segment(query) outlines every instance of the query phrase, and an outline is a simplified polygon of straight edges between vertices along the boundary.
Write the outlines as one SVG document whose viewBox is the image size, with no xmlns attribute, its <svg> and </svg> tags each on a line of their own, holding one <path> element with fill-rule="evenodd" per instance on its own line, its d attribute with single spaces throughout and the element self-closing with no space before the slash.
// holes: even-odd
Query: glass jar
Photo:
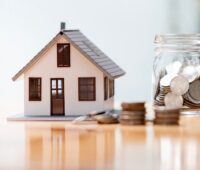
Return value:
<svg viewBox="0 0 200 170">
<path fill-rule="evenodd" d="M 165 35 L 156 35 L 155 40 L 156 47 L 155 50 L 156 55 L 154 60 L 153 67 L 153 100 L 155 105 L 163 106 L 164 105 L 170 107 L 181 107 L 183 106 L 191 108 L 200 108 L 200 34 L 169 34 Z"/>
</svg>

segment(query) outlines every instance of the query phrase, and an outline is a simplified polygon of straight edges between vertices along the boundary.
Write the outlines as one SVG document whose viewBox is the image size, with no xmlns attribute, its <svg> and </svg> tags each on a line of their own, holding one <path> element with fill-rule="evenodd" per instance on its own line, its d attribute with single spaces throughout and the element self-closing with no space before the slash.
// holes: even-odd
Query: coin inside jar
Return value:
<svg viewBox="0 0 200 170">
<path fill-rule="evenodd" d="M 166 70 L 168 74 L 173 73 L 177 74 L 179 71 L 182 65 L 182 63 L 178 61 L 174 61 L 176 62 L 171 63 L 166 66 Z"/>
<path fill-rule="evenodd" d="M 180 75 L 181 75 L 187 78 L 189 82 L 193 82 L 199 75 L 199 74 L 195 66 L 190 65 L 185 67 L 184 67 L 181 72 Z"/>
<path fill-rule="evenodd" d="M 172 79 L 178 75 L 176 74 L 166 74 L 165 76 L 161 78 L 160 83 L 161 86 L 169 86 Z"/>
<path fill-rule="evenodd" d="M 165 97 L 164 102 L 166 107 L 173 108 L 178 108 L 182 107 L 183 103 L 183 99 L 181 95 L 177 95 L 173 93 L 169 92 L 171 93 L 168 93 Z"/>
<path fill-rule="evenodd" d="M 198 65 L 195 67 L 198 73 L 198 78 L 200 75 L 200 65 Z"/>
<path fill-rule="evenodd" d="M 196 80 L 190 84 L 189 91 L 189 95 L 195 100 L 196 100 L 200 101 L 200 80 L 198 80 L 200 79 Z"/>
<path fill-rule="evenodd" d="M 188 91 L 189 87 L 189 83 L 187 79 L 188 78 L 186 78 L 182 76 L 177 76 L 173 78 L 170 84 L 170 88 L 173 93 L 177 95 L 182 95 L 186 93 Z"/>
</svg>

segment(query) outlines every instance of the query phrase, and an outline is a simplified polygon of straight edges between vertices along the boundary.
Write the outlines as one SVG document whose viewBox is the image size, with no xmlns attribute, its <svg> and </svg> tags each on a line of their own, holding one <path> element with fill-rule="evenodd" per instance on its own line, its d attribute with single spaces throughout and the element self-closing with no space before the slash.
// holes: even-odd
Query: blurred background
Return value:
<svg viewBox="0 0 200 170">
<path fill-rule="evenodd" d="M 14 114 L 23 112 L 23 81 L 12 82 L 11 78 L 17 72 L 39 51 L 40 51 L 59 30 L 61 21 L 65 21 L 67 29 L 79 29 L 92 41 L 110 57 L 124 69 L 128 73 L 123 77 L 116 80 L 116 105 L 123 101 L 151 101 L 151 79 L 152 67 L 154 56 L 154 40 L 155 34 L 176 33 L 196 33 L 200 32 L 200 0 L 167 0 L 163 1 L 159 0 L 82 0 L 36 0 L 32 1 L 28 0 L 0 0 L 0 66 L 0 92 L 1 96 L 0 105 L 0 115 L 5 114 Z"/>
</svg>

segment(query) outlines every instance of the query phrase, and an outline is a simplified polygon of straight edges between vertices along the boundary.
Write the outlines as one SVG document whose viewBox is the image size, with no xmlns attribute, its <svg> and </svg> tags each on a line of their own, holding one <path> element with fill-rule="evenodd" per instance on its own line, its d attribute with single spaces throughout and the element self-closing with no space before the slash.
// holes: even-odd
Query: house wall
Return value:
<svg viewBox="0 0 200 170">
<path fill-rule="evenodd" d="M 50 105 L 50 78 L 64 78 L 65 102 L 65 114 L 67 115 L 82 114 L 87 113 L 91 111 L 100 111 L 106 109 L 113 109 L 113 97 L 104 102 L 104 86 L 103 82 L 104 78 L 104 74 L 93 64 L 74 47 L 71 44 L 71 67 L 57 68 L 57 43 L 68 43 L 65 38 L 61 37 L 40 59 L 37 63 L 34 64 L 28 71 L 24 73 L 24 84 L 25 96 L 24 111 L 26 115 L 50 115 L 51 110 Z M 78 77 L 96 77 L 96 101 L 78 101 Z M 29 77 L 42 77 L 42 101 L 29 101 L 29 95 L 28 91 Z"/>
</svg>

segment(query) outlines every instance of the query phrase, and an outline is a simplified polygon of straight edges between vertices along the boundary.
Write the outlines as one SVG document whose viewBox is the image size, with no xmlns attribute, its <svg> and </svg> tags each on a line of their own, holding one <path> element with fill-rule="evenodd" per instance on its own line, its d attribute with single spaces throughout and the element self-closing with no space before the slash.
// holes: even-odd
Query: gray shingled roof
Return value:
<svg viewBox="0 0 200 170">
<path fill-rule="evenodd" d="M 87 57 L 87 59 L 97 66 L 104 74 L 114 79 L 119 77 L 125 74 L 125 72 L 113 61 L 96 46 L 88 39 L 78 30 L 66 30 L 62 31 L 53 38 L 37 55 L 25 66 L 12 78 L 15 81 L 21 75 L 30 68 L 33 64 L 37 62 L 42 54 L 51 46 L 54 44 L 58 37 L 63 35 L 66 39 L 86 57 Z"/>
<path fill-rule="evenodd" d="M 125 74 L 125 72 L 114 62 L 105 54 L 96 46 L 85 36 L 78 30 L 73 30 L 75 31 L 65 31 L 63 32 L 65 36 L 69 39 L 70 39 L 71 43 L 85 56 L 101 70 L 107 75 L 112 78 L 116 78 Z"/>
</svg>

